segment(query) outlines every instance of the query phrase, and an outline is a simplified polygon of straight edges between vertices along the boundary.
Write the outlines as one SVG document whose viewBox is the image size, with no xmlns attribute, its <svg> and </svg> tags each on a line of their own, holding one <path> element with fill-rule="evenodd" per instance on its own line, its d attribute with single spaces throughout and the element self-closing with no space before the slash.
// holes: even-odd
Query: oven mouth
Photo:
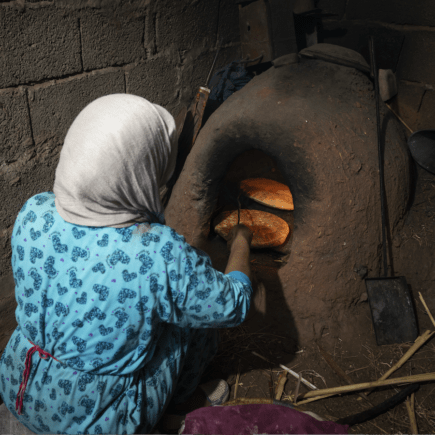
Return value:
<svg viewBox="0 0 435 435">
<path fill-rule="evenodd" d="M 227 243 L 224 238 L 218 235 L 215 229 L 216 218 L 224 212 L 233 212 L 237 213 L 239 200 L 241 210 L 255 210 L 273 215 L 283 220 L 289 226 L 289 233 L 282 245 L 275 247 L 251 248 L 251 266 L 262 265 L 269 268 L 278 269 L 285 265 L 290 254 L 294 228 L 293 210 L 284 210 L 261 204 L 249 197 L 240 188 L 240 183 L 248 179 L 259 178 L 276 181 L 290 187 L 279 170 L 274 159 L 266 153 L 258 149 L 249 149 L 238 156 L 232 161 L 220 183 L 214 209 L 210 217 L 210 225 L 208 238 L 209 242 L 213 242 L 214 248 L 222 252 L 227 249 Z"/>
</svg>

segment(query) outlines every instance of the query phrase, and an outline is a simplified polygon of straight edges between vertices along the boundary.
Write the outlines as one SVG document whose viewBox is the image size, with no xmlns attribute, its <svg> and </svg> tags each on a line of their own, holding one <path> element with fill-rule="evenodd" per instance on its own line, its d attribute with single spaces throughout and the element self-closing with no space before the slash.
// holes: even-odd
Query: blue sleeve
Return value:
<svg viewBox="0 0 435 435">
<path fill-rule="evenodd" d="M 181 239 L 175 239 L 179 251 L 175 261 L 167 269 L 167 287 L 165 291 L 159 294 L 158 309 L 160 320 L 182 327 L 195 328 L 220 328 L 237 326 L 245 320 L 249 309 L 253 291 L 252 286 L 247 276 L 241 272 L 232 272 L 226 275 L 213 268 L 209 256 L 203 252 L 191 246 L 184 241 L 184 237 L 176 235 Z"/>
<path fill-rule="evenodd" d="M 242 272 L 238 271 L 233 271 L 226 274 L 231 276 L 237 279 L 240 281 L 241 281 L 247 285 L 252 287 L 251 281 L 250 280 L 247 275 Z"/>
</svg>

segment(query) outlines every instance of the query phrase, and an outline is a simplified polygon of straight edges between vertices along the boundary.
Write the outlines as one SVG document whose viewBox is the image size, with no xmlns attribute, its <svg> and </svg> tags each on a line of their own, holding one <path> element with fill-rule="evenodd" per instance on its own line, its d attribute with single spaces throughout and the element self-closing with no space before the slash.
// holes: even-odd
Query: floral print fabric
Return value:
<svg viewBox="0 0 435 435">
<path fill-rule="evenodd" d="M 177 402 L 185 400 L 195 389 L 203 370 L 217 352 L 217 332 L 214 328 L 237 326 L 244 321 L 249 310 L 252 288 L 249 279 L 242 272 L 232 272 L 226 275 L 214 269 L 209 256 L 187 244 L 184 238 L 169 227 L 158 224 L 137 224 L 127 228 L 89 227 L 74 225 L 64 221 L 56 211 L 53 192 L 47 192 L 30 198 L 19 212 L 13 231 L 12 259 L 17 301 L 16 317 L 18 326 L 0 360 L 0 393 L 9 410 L 28 428 L 37 433 L 135 433 L 138 429 L 144 433 L 154 427 L 171 397 Z M 62 362 L 43 360 L 36 354 L 32 356 L 32 368 L 24 399 L 23 415 L 15 414 L 15 400 L 24 367 L 25 355 L 30 346 L 29 339 Z"/>
</svg>

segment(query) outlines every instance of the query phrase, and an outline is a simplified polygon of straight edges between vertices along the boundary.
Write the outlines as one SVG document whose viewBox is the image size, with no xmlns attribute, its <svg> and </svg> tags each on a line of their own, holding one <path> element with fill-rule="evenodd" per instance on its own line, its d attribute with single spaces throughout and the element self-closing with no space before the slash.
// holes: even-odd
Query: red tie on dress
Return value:
<svg viewBox="0 0 435 435">
<path fill-rule="evenodd" d="M 25 367 L 23 373 L 22 379 L 17 396 L 16 403 L 16 408 L 18 415 L 21 415 L 22 408 L 23 404 L 23 400 L 31 368 L 31 358 L 34 353 L 38 351 L 40 358 L 45 359 L 52 357 L 55 361 L 61 362 L 47 352 L 41 349 L 39 346 L 28 340 L 33 346 L 28 350 L 26 354 Z"/>
</svg>

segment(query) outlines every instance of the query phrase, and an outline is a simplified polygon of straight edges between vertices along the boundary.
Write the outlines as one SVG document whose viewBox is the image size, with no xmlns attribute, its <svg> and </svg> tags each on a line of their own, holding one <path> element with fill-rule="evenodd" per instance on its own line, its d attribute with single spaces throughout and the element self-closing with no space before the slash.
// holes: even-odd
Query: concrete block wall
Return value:
<svg viewBox="0 0 435 435">
<path fill-rule="evenodd" d="M 369 62 L 368 39 L 370 35 L 374 35 L 378 67 L 395 71 L 398 82 L 398 95 L 390 102 L 393 108 L 413 131 L 429 128 L 435 128 L 435 59 L 433 55 L 435 48 L 435 3 L 430 0 L 423 0 L 416 2 L 405 0 L 318 0 L 318 5 L 323 13 L 335 15 L 323 18 L 323 42 L 341 45 L 359 51 Z"/>
<path fill-rule="evenodd" d="M 223 43 L 216 66 L 217 69 L 240 57 L 240 36 L 238 20 L 238 7 L 234 0 L 212 0 L 202 1 L 180 0 L 72 0 L 31 1 L 19 0 L 0 3 L 0 193 L 2 204 L 0 211 L 0 312 L 4 321 L 0 321 L 0 354 L 16 325 L 14 315 L 15 306 L 14 287 L 11 268 L 11 234 L 17 214 L 26 200 L 36 193 L 52 190 L 55 172 L 64 138 L 73 120 L 88 103 L 101 96 L 113 93 L 129 93 L 141 96 L 168 109 L 176 117 L 182 106 L 190 104 L 198 86 L 204 85 L 216 51 L 217 41 L 223 36 Z"/>
</svg>

